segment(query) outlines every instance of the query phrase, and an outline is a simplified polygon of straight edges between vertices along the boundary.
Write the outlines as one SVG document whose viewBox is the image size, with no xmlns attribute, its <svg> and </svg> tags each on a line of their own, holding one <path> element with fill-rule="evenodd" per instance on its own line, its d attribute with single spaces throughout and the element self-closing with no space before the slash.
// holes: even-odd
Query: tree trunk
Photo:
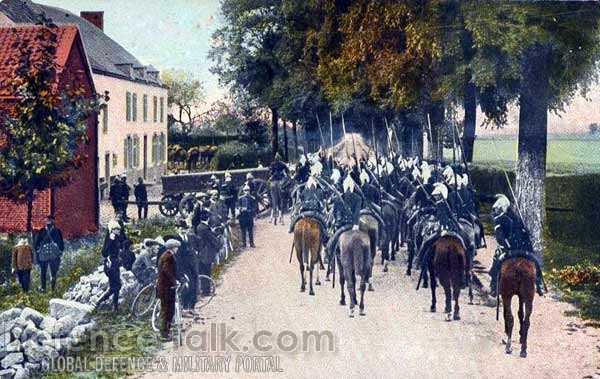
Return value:
<svg viewBox="0 0 600 379">
<path fill-rule="evenodd" d="M 520 99 L 518 154 L 518 163 L 516 181 L 516 195 L 520 213 L 530 234 L 534 252 L 542 262 L 542 240 L 545 203 L 545 184 L 547 141 L 548 89 L 549 85 L 549 49 L 544 46 L 537 44 L 528 48 L 524 53 L 522 61 L 522 81 Z"/>
<path fill-rule="evenodd" d="M 297 122 L 295 119 L 292 124 L 293 138 L 294 139 L 295 157 L 296 161 L 299 157 L 298 150 L 298 145 L 297 126 Z"/>
<path fill-rule="evenodd" d="M 465 84 L 464 93 L 463 104 L 465 115 L 464 116 L 462 145 L 464 149 L 464 157 L 467 162 L 471 163 L 473 159 L 474 144 L 476 128 L 476 113 L 477 109 L 476 96 L 476 90 L 475 86 L 471 81 L 471 74 L 468 72 Z"/>
<path fill-rule="evenodd" d="M 272 137 L 271 135 L 272 155 L 273 157 L 277 154 L 279 146 L 278 145 L 278 113 L 277 109 L 271 108 L 272 114 Z"/>
<path fill-rule="evenodd" d="M 434 101 L 431 103 L 430 114 L 432 138 L 432 144 L 431 151 L 432 151 L 434 160 L 439 161 L 443 161 L 443 141 L 439 139 L 443 137 L 442 128 L 444 127 L 445 115 L 445 110 L 444 105 L 442 101 Z"/>
<path fill-rule="evenodd" d="M 283 128 L 284 148 L 284 158 L 285 162 L 289 162 L 289 158 L 288 141 L 287 126 L 287 122 L 288 121 L 284 120 L 283 124 Z"/>
<path fill-rule="evenodd" d="M 33 206 L 34 196 L 33 191 L 27 191 L 26 195 L 27 213 L 26 228 L 28 236 L 31 238 L 33 229 L 32 228 L 32 220 Z"/>
</svg>

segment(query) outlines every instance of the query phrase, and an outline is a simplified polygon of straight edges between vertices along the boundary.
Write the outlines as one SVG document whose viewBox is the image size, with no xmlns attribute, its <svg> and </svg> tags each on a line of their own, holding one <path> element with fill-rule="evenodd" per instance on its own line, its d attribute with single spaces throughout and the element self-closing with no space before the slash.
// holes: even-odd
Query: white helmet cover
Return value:
<svg viewBox="0 0 600 379">
<path fill-rule="evenodd" d="M 424 167 L 423 166 L 421 173 L 422 171 L 423 182 L 426 183 L 428 182 L 431 177 L 432 176 L 430 167 L 428 165 Z"/>
<path fill-rule="evenodd" d="M 300 155 L 299 162 L 302 166 L 303 165 L 306 163 L 306 158 L 303 154 L 301 157 Z"/>
<path fill-rule="evenodd" d="M 450 182 L 451 178 L 453 180 L 454 175 L 454 171 L 452 167 L 450 166 L 446 166 L 446 168 L 444 169 L 442 174 L 446 180 L 446 181 Z"/>
<path fill-rule="evenodd" d="M 467 187 L 469 184 L 469 179 L 468 174 L 464 173 L 462 176 L 462 183 L 463 187 Z"/>
<path fill-rule="evenodd" d="M 354 182 L 354 181 L 350 175 L 347 175 L 343 182 L 343 186 L 344 192 L 353 192 L 355 183 Z"/>
<path fill-rule="evenodd" d="M 360 177 L 361 183 L 364 184 L 369 183 L 370 179 L 368 173 L 363 169 L 361 172 Z"/>
<path fill-rule="evenodd" d="M 317 182 L 314 176 L 312 174 L 308 179 L 306 185 L 307 188 L 316 188 L 317 184 Z"/>
<path fill-rule="evenodd" d="M 415 179 L 417 178 L 421 178 L 421 174 L 420 170 L 416 167 L 414 167 L 412 171 L 412 174 Z"/>
<path fill-rule="evenodd" d="M 334 182 L 332 183 L 337 183 L 341 178 L 341 174 L 339 170 L 336 168 L 335 167 L 332 171 L 332 172 L 330 179 Z"/>
<path fill-rule="evenodd" d="M 316 161 L 316 162 L 312 164 L 310 171 L 311 171 L 311 175 L 318 176 L 320 176 L 322 172 L 323 168 L 323 166 L 321 162 L 320 161 Z"/>
<path fill-rule="evenodd" d="M 494 197 L 496 197 L 497 201 L 493 204 L 492 209 L 496 211 L 496 212 L 500 214 L 506 212 L 510 206 L 510 201 L 505 195 L 501 194 L 498 194 Z"/>
<path fill-rule="evenodd" d="M 447 199 L 448 197 L 448 189 L 445 184 L 441 183 L 435 183 L 434 186 L 434 190 L 432 191 L 432 195 L 440 195 L 443 199 Z"/>
</svg>

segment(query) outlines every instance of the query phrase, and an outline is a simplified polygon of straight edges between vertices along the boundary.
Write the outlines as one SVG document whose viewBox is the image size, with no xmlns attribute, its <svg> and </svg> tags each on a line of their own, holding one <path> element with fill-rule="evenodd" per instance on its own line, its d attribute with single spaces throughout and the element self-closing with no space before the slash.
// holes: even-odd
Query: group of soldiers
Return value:
<svg viewBox="0 0 600 379">
<path fill-rule="evenodd" d="M 479 206 L 468 169 L 463 166 L 421 160 L 417 157 L 406 158 L 392 153 L 387 157 L 376 157 L 371 154 L 367 159 L 358 159 L 354 156 L 343 165 L 330 156 L 326 158 L 321 152 L 300 157 L 296 166 L 291 169 L 291 175 L 297 184 L 292 196 L 294 202 L 290 227 L 290 233 L 299 219 L 309 217 L 318 220 L 323 232 L 328 258 L 334 257 L 338 236 L 349 229 L 358 230 L 361 213 L 367 212 L 377 219 L 382 229 L 389 229 L 390 218 L 383 214 L 382 207 L 387 207 L 395 212 L 397 223 L 390 232 L 399 236 L 398 241 L 382 241 L 391 244 L 391 260 L 395 259 L 395 254 L 402 245 L 406 245 L 409 253 L 407 275 L 411 274 L 413 258 L 421 268 L 421 274 L 427 282 L 427 266 L 430 260 L 433 242 L 439 237 L 450 234 L 455 236 L 462 242 L 466 252 L 467 260 L 464 285 L 468 285 L 473 261 L 478 249 L 484 247 L 486 243 L 482 224 L 479 219 Z M 495 295 L 499 264 L 509 256 L 518 255 L 528 257 L 536 263 L 538 275 L 536 283 L 538 294 L 543 294 L 542 280 L 538 262 L 533 254 L 529 235 L 514 205 L 503 195 L 498 195 L 492 213 L 498 247 L 491 270 L 491 293 Z M 384 259 L 388 259 L 384 248 L 380 245 Z"/>
</svg>

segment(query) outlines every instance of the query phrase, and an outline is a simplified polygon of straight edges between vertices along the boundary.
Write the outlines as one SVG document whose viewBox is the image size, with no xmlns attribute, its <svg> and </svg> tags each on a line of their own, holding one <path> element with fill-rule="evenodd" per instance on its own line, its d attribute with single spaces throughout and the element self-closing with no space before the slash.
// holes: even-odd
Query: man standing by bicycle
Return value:
<svg viewBox="0 0 600 379">
<path fill-rule="evenodd" d="M 175 311 L 176 288 L 177 280 L 177 270 L 176 255 L 181 244 L 178 240 L 172 239 L 168 239 L 165 244 L 166 251 L 160 257 L 158 264 L 157 295 L 161 302 L 161 307 L 160 311 L 161 319 L 160 327 L 161 337 L 167 341 L 170 336 L 170 327 Z"/>
</svg>

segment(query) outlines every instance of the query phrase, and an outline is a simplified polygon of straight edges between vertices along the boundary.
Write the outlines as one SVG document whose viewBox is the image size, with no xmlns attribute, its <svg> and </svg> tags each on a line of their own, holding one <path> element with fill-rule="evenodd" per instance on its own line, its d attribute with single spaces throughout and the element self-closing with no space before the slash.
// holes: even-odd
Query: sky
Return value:
<svg viewBox="0 0 600 379">
<path fill-rule="evenodd" d="M 175 69 L 188 71 L 204 83 L 209 103 L 221 97 L 224 92 L 218 85 L 218 79 L 208 71 L 212 63 L 207 57 L 210 47 L 212 33 L 220 26 L 220 11 L 219 0 L 34 0 L 34 2 L 66 9 L 77 15 L 82 11 L 104 11 L 104 32 L 129 51 L 145 65 L 151 64 L 160 70 Z"/>
<path fill-rule="evenodd" d="M 223 97 L 225 91 L 219 87 L 217 77 L 208 71 L 212 63 L 207 57 L 211 42 L 211 35 L 221 24 L 219 0 L 33 0 L 36 2 L 66 9 L 76 14 L 82 11 L 104 11 L 105 33 L 124 47 L 146 65 L 151 64 L 160 70 L 177 69 L 191 72 L 195 77 L 203 82 L 206 90 L 206 106 Z M 600 122 L 600 87 L 595 85 L 588 97 L 593 101 L 587 101 L 578 95 L 560 116 L 550 115 L 548 128 L 550 134 L 573 133 L 587 133 L 589 123 Z M 509 124 L 501 130 L 492 130 L 478 127 L 478 135 L 500 134 L 513 135 L 517 133 L 518 117 L 518 108 L 513 107 L 508 117 Z M 479 113 L 477 119 L 479 125 L 483 120 L 483 115 Z"/>
</svg>

